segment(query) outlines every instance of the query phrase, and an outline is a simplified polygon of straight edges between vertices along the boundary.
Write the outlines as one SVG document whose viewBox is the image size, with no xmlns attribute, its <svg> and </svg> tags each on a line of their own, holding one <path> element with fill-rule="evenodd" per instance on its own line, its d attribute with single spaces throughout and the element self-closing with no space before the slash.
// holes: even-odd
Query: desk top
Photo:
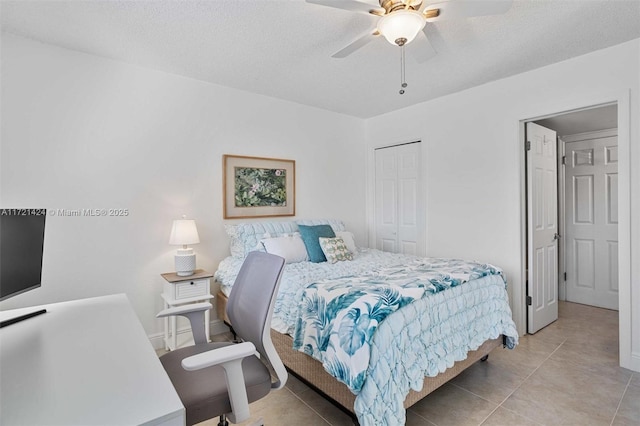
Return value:
<svg viewBox="0 0 640 426">
<path fill-rule="evenodd" d="M 0 319 L 5 319 L 45 307 L 48 313 L 0 329 L 0 424 L 63 425 L 184 424 L 184 407 L 163 368 L 126 296 L 114 295 L 0 312 Z"/>
</svg>

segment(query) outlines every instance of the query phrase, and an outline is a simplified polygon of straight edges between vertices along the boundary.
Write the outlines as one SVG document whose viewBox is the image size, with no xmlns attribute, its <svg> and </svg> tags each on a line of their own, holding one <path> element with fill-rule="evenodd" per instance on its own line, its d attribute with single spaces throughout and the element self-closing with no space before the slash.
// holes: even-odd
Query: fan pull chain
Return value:
<svg viewBox="0 0 640 426">
<path fill-rule="evenodd" d="M 407 86 L 406 80 L 406 76 L 405 55 L 405 50 L 404 43 L 401 47 L 401 65 L 400 69 L 401 79 L 401 89 L 399 90 L 399 94 L 404 94 L 406 90 L 404 90 Z"/>
</svg>

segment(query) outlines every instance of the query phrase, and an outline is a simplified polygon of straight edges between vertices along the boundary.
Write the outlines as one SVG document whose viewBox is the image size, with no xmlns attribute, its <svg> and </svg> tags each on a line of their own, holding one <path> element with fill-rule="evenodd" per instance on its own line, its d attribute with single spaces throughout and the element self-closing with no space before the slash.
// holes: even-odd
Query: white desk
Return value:
<svg viewBox="0 0 640 426">
<path fill-rule="evenodd" d="M 0 319 L 5 319 L 45 307 L 48 313 L 0 329 L 0 424 L 5 425 L 184 425 L 185 419 L 184 407 L 163 368 L 126 296 L 122 294 L 0 312 Z"/>
</svg>

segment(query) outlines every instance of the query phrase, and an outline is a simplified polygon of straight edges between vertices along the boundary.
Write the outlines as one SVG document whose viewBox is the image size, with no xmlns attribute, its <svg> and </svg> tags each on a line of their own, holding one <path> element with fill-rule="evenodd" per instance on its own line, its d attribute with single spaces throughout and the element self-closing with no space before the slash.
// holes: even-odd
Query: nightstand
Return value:
<svg viewBox="0 0 640 426">
<path fill-rule="evenodd" d="M 187 276 L 179 276 L 175 273 L 167 273 L 161 274 L 165 281 L 162 296 L 165 309 L 190 303 L 205 302 L 215 297 L 210 294 L 210 278 L 214 275 L 201 269 L 196 269 L 193 275 Z M 177 321 L 175 316 L 168 318 L 164 318 L 164 338 L 166 350 L 173 350 L 178 347 L 177 334 Z M 210 332 L 210 310 L 205 312 L 205 329 L 207 338 Z"/>
</svg>

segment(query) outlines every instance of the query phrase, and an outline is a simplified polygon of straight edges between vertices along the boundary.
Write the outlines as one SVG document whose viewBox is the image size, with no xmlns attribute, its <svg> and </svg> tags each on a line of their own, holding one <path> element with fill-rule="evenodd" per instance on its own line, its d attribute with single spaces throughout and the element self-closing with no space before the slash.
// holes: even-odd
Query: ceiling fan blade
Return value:
<svg viewBox="0 0 640 426">
<path fill-rule="evenodd" d="M 336 8 L 355 12 L 368 13 L 366 14 L 372 13 L 376 14 L 380 12 L 384 14 L 385 10 L 379 7 L 376 7 L 370 4 L 365 3 L 353 0 L 306 0 L 307 3 Z"/>
<path fill-rule="evenodd" d="M 409 47 L 408 53 L 419 63 L 423 63 L 437 55 L 437 53 L 428 39 L 425 33 L 421 31 L 412 42 L 408 45 Z"/>
<path fill-rule="evenodd" d="M 374 33 L 368 32 L 357 39 L 339 51 L 332 55 L 333 58 L 343 58 L 351 54 L 357 50 L 361 48 L 373 40 L 379 34 L 377 30 Z"/>
<path fill-rule="evenodd" d="M 475 17 L 480 16 L 495 15 L 505 13 L 512 7 L 513 0 L 454 0 L 429 5 L 422 11 L 427 22 L 452 19 Z"/>
</svg>

